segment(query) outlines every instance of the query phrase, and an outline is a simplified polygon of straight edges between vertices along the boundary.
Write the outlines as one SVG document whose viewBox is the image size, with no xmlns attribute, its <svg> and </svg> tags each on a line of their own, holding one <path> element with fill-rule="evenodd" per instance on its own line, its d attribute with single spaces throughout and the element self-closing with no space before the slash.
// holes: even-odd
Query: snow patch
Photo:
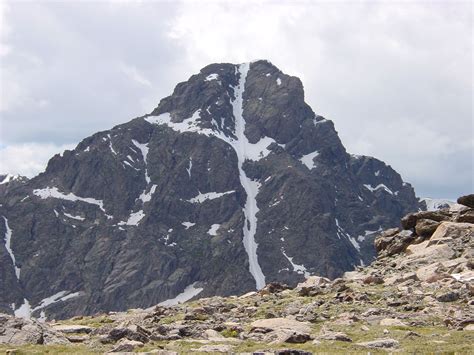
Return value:
<svg viewBox="0 0 474 355">
<path fill-rule="evenodd" d="M 307 166 L 309 170 L 313 169 L 316 165 L 314 162 L 314 158 L 318 156 L 319 154 L 319 152 L 318 151 L 314 151 L 314 152 L 304 155 L 299 159 L 303 164 Z"/>
<path fill-rule="evenodd" d="M 105 212 L 103 205 L 103 201 L 92 198 L 85 198 L 77 196 L 72 193 L 65 194 L 59 191 L 57 187 L 48 187 L 43 189 L 37 189 L 33 190 L 33 194 L 41 198 L 41 199 L 54 198 L 66 200 L 75 202 L 79 201 L 91 204 L 96 205 L 104 212 Z"/>
<path fill-rule="evenodd" d="M 200 193 L 195 197 L 188 200 L 188 202 L 193 203 L 201 203 L 205 201 L 210 200 L 216 199 L 228 194 L 234 193 L 235 191 L 233 190 L 229 190 L 231 191 L 222 192 L 218 192 Z"/>
<path fill-rule="evenodd" d="M 205 79 L 205 81 L 208 81 L 217 80 L 219 75 L 215 73 L 208 75 Z"/>
<path fill-rule="evenodd" d="M 219 229 L 220 225 L 221 224 L 213 224 L 210 228 L 207 233 L 212 236 L 217 236 L 217 230 Z"/>
<path fill-rule="evenodd" d="M 203 291 L 203 288 L 195 288 L 196 282 L 190 285 L 189 285 L 184 289 L 182 293 L 178 294 L 175 298 L 164 301 L 160 303 L 159 304 L 159 305 L 164 306 L 171 306 L 186 302 L 187 301 L 196 296 Z"/>
<path fill-rule="evenodd" d="M 15 317 L 27 319 L 30 319 L 31 317 L 31 307 L 28 300 L 25 298 L 24 297 L 23 303 L 19 308 L 14 311 L 14 313 Z"/>
<path fill-rule="evenodd" d="M 130 225 L 137 226 L 141 220 L 145 217 L 145 214 L 143 210 L 140 210 L 140 211 L 130 214 L 129 219 L 125 222 L 119 222 L 118 225 Z"/>
<path fill-rule="evenodd" d="M 236 149 L 237 146 L 245 146 L 243 158 L 255 161 L 257 161 L 268 156 L 271 152 L 267 148 L 270 144 L 275 142 L 275 140 L 269 137 L 263 137 L 256 144 L 251 144 L 245 136 L 241 137 L 238 136 L 236 141 L 233 137 L 227 137 L 222 131 L 206 128 L 202 128 L 198 125 L 200 117 L 200 110 L 197 110 L 192 116 L 191 118 L 186 119 L 181 122 L 172 122 L 171 117 L 169 113 L 164 113 L 158 116 L 150 116 L 144 119 L 153 124 L 166 125 L 179 133 L 192 132 L 209 136 L 214 136 L 224 141 Z M 240 142 L 243 138 L 246 142 Z M 233 106 L 237 99 L 232 102 Z M 245 122 L 242 117 L 243 124 L 245 125 Z M 241 97 L 239 101 L 243 101 Z M 235 109 L 234 111 L 234 118 L 235 116 Z"/>
<path fill-rule="evenodd" d="M 299 273 L 297 274 L 302 274 L 307 278 L 312 275 L 307 271 L 307 270 L 305 266 L 304 265 L 300 265 L 293 262 L 293 257 L 289 257 L 286 253 L 282 247 L 282 253 L 290 263 L 292 265 L 293 269 L 293 271 Z"/>
<path fill-rule="evenodd" d="M 144 203 L 148 202 L 150 201 L 152 196 L 155 192 L 157 187 L 157 185 L 153 184 L 150 189 L 149 192 L 146 192 L 146 188 L 139 197 L 138 199 L 139 199 Z"/>
<path fill-rule="evenodd" d="M 39 305 L 32 309 L 31 312 L 34 312 L 41 309 L 45 308 L 50 305 L 58 302 L 65 301 L 69 299 L 74 298 L 80 295 L 80 292 L 70 293 L 72 294 L 66 294 L 70 291 L 62 291 L 55 294 L 40 301 Z"/>
<path fill-rule="evenodd" d="M 184 226 L 186 230 L 195 225 L 197 223 L 187 222 L 182 222 L 181 224 Z"/>
<path fill-rule="evenodd" d="M 446 199 L 437 199 L 427 198 L 423 198 L 419 201 L 421 202 L 425 202 L 427 207 L 427 211 L 434 211 L 439 210 L 439 209 L 448 207 L 449 208 L 458 208 L 462 206 L 458 204 L 453 201 Z"/>
<path fill-rule="evenodd" d="M 276 82 L 279 87 L 281 84 L 282 83 L 280 78 L 278 78 L 277 77 Z"/>
<path fill-rule="evenodd" d="M 0 185 L 3 184 L 5 184 L 18 179 L 20 178 L 20 175 L 17 175 L 7 174 L 0 183 Z"/>
</svg>

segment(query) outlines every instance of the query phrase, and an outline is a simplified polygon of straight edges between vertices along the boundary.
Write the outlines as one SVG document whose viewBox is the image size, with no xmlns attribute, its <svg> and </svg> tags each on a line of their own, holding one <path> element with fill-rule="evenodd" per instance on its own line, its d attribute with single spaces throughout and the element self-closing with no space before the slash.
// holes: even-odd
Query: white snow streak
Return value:
<svg viewBox="0 0 474 355">
<path fill-rule="evenodd" d="M 233 190 L 229 191 L 223 192 L 218 192 L 200 193 L 195 197 L 188 200 L 188 202 L 193 203 L 201 203 L 207 200 L 211 200 L 222 197 L 222 196 L 236 192 Z"/>
<path fill-rule="evenodd" d="M 169 306 L 176 305 L 180 303 L 183 303 L 189 300 L 197 295 L 204 290 L 202 289 L 204 288 L 196 288 L 195 285 L 197 283 L 192 283 L 194 284 L 189 285 L 184 289 L 182 293 L 178 294 L 175 298 L 164 301 L 160 303 L 159 304 L 159 305 L 164 306 Z"/>
<path fill-rule="evenodd" d="M 85 220 L 85 218 L 80 216 L 76 216 L 63 212 L 63 214 L 67 217 L 71 218 L 72 219 L 83 221 Z"/>
<path fill-rule="evenodd" d="M 265 285 L 265 277 L 258 262 L 257 249 L 258 245 L 255 240 L 255 235 L 257 227 L 257 219 L 256 215 L 259 211 L 256 200 L 261 184 L 259 182 L 251 180 L 245 173 L 243 166 L 244 161 L 252 155 L 254 150 L 244 133 L 246 123 L 243 117 L 243 94 L 245 86 L 246 77 L 249 69 L 249 63 L 239 65 L 240 78 L 238 86 L 234 88 L 235 96 L 235 100 L 232 102 L 237 140 L 231 144 L 237 153 L 239 174 L 240 180 L 243 187 L 247 194 L 247 198 L 244 209 L 245 221 L 243 229 L 243 243 L 246 251 L 249 257 L 249 269 L 256 282 L 256 288 L 261 290 Z"/>
<path fill-rule="evenodd" d="M 148 147 L 148 143 L 143 144 L 138 142 L 137 141 L 132 139 L 132 143 L 138 148 L 139 148 L 142 154 L 143 160 L 145 167 L 145 177 L 147 184 L 149 184 L 151 180 L 148 174 L 147 165 L 147 157 L 149 149 Z"/>
<path fill-rule="evenodd" d="M 33 194 L 43 199 L 50 198 L 54 198 L 66 200 L 71 201 L 81 201 L 87 203 L 97 205 L 104 213 L 105 211 L 103 207 L 103 201 L 92 198 L 85 198 L 77 196 L 72 193 L 65 194 L 59 191 L 57 187 L 48 187 L 43 189 L 37 189 L 33 190 Z"/>
<path fill-rule="evenodd" d="M 182 222 L 181 224 L 184 226 L 186 230 L 195 225 L 197 223 L 187 222 Z"/>
<path fill-rule="evenodd" d="M 293 267 L 293 271 L 304 275 L 307 279 L 310 275 L 310 273 L 309 273 L 304 265 L 299 265 L 293 262 L 293 257 L 289 257 L 286 253 L 282 247 L 282 252 L 284 256 L 285 256 L 292 266 Z"/>
<path fill-rule="evenodd" d="M 66 294 L 70 291 L 61 291 L 57 293 L 40 301 L 39 305 L 32 309 L 31 312 L 32 312 L 45 308 L 50 305 L 61 301 L 65 301 L 72 298 L 76 297 L 80 295 L 80 292 L 78 292 L 72 293 L 68 295 Z"/>
<path fill-rule="evenodd" d="M 243 229 L 244 236 L 243 240 L 245 249 L 249 257 L 250 272 L 255 279 L 257 289 L 263 288 L 265 284 L 265 277 L 258 262 L 257 253 L 257 244 L 254 238 L 257 226 L 257 220 L 256 215 L 259 210 L 257 206 L 256 199 L 260 186 L 260 182 L 254 181 L 247 177 L 243 169 L 243 164 L 246 159 L 257 161 L 268 156 L 270 152 L 267 148 L 271 143 L 275 142 L 271 137 L 263 137 L 255 144 L 250 143 L 244 133 L 246 123 L 243 117 L 243 94 L 245 87 L 245 83 L 250 64 L 246 63 L 236 68 L 236 72 L 240 75 L 238 86 L 234 87 L 233 113 L 235 120 L 235 135 L 237 139 L 226 136 L 222 131 L 206 128 L 199 127 L 200 110 L 197 110 L 191 117 L 180 122 L 172 122 L 171 117 L 169 113 L 164 113 L 158 116 L 149 116 L 144 119 L 152 124 L 166 125 L 179 133 L 192 132 L 209 136 L 214 136 L 228 143 L 235 151 L 237 155 L 240 181 L 247 195 L 247 200 L 244 207 L 245 223 Z M 201 199 L 193 198 L 189 202 L 202 202 Z"/>
<path fill-rule="evenodd" d="M 5 243 L 5 247 L 12 261 L 12 263 L 14 267 L 16 277 L 19 282 L 20 279 L 20 273 L 21 269 L 16 266 L 16 262 L 14 254 L 11 248 L 11 245 L 12 231 L 9 226 L 7 218 L 3 216 L 5 223 L 6 232 L 5 233 L 5 239 L 4 237 Z"/>
<path fill-rule="evenodd" d="M 108 134 L 109 142 L 109 147 L 111 151 L 114 155 L 117 155 L 117 153 L 114 149 L 112 143 L 112 139 L 110 135 L 111 134 Z"/>
<path fill-rule="evenodd" d="M 189 176 L 189 178 L 191 178 L 192 162 L 192 157 L 189 158 L 189 164 L 187 169 L 186 167 L 187 172 Z"/>
<path fill-rule="evenodd" d="M 313 169 L 316 165 L 313 160 L 316 157 L 320 154 L 319 153 L 318 151 L 314 151 L 314 152 L 304 155 L 299 159 L 303 164 L 307 166 L 309 170 Z"/>
<path fill-rule="evenodd" d="M 282 85 L 280 84 L 282 83 L 280 78 L 277 78 L 276 81 L 278 86 Z"/>
<path fill-rule="evenodd" d="M 363 186 L 367 188 L 369 191 L 373 192 L 379 189 L 383 189 L 384 190 L 392 195 L 394 195 L 394 194 L 386 185 L 382 184 L 380 184 L 375 187 L 373 187 L 369 184 L 364 184 Z"/>
</svg>

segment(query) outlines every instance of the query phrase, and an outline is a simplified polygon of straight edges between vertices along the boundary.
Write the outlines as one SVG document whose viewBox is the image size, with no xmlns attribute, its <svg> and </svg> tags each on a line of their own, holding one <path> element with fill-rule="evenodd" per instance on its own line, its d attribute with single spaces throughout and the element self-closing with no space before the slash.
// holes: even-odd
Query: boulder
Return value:
<svg viewBox="0 0 474 355">
<path fill-rule="evenodd" d="M 440 224 L 440 222 L 429 219 L 418 219 L 416 223 L 415 230 L 417 235 L 426 238 L 431 236 L 435 231 Z"/>
<path fill-rule="evenodd" d="M 465 195 L 460 197 L 457 199 L 457 203 L 472 208 L 474 208 L 474 194 L 468 194 L 470 195 Z"/>
<path fill-rule="evenodd" d="M 384 283 L 384 279 L 381 276 L 377 275 L 370 275 L 363 279 L 363 283 L 366 284 L 382 284 Z"/>
<path fill-rule="evenodd" d="M 277 282 L 272 282 L 268 284 L 258 292 L 261 294 L 268 294 L 279 293 L 285 290 L 292 289 L 288 285 Z"/>
<path fill-rule="evenodd" d="M 297 291 L 304 287 L 312 287 L 316 286 L 320 287 L 327 284 L 331 283 L 331 280 L 327 278 L 318 276 L 310 276 L 303 282 L 298 284 L 296 288 Z"/>
<path fill-rule="evenodd" d="M 435 211 L 423 211 L 409 214 L 402 218 L 401 222 L 403 229 L 408 230 L 415 228 L 418 220 L 423 219 L 427 219 L 439 222 L 446 221 L 450 220 L 452 216 L 449 211 L 441 210 L 437 210 Z"/>
<path fill-rule="evenodd" d="M 81 325 L 69 325 L 56 324 L 52 325 L 52 328 L 59 332 L 67 334 L 76 333 L 84 333 L 89 334 L 93 329 L 92 327 Z"/>
<path fill-rule="evenodd" d="M 191 351 L 209 353 L 228 353 L 232 350 L 232 346 L 231 345 L 227 345 L 221 344 L 223 345 L 206 345 L 202 346 L 199 348 L 191 349 Z"/>
<path fill-rule="evenodd" d="M 318 335 L 317 339 L 320 340 L 342 341 L 345 342 L 352 342 L 352 339 L 346 334 L 342 332 L 339 332 L 324 330 Z"/>
<path fill-rule="evenodd" d="M 144 344 L 142 342 L 131 340 L 125 339 L 121 339 L 116 345 L 110 352 L 112 353 L 123 352 L 132 352 L 138 347 L 143 347 Z"/>
<path fill-rule="evenodd" d="M 474 237 L 474 224 L 468 223 L 442 222 L 439 226 L 434 233 L 430 239 L 428 246 L 432 245 L 443 244 L 447 243 L 454 239 L 461 238 L 465 236 Z"/>
<path fill-rule="evenodd" d="M 406 324 L 400 320 L 395 318 L 385 318 L 380 321 L 380 325 L 383 326 L 406 326 Z"/>
<path fill-rule="evenodd" d="M 284 343 L 304 343 L 312 339 L 309 333 L 305 332 L 296 331 L 285 329 L 280 329 L 267 333 L 263 339 L 265 343 L 273 344 Z"/>
<path fill-rule="evenodd" d="M 418 280 L 416 273 L 412 272 L 408 272 L 410 273 L 400 274 L 396 274 L 394 275 L 384 279 L 384 283 L 387 285 L 392 285 L 405 282 L 409 280 Z"/>
<path fill-rule="evenodd" d="M 464 223 L 469 223 L 474 224 L 474 209 L 466 209 L 468 210 L 460 211 L 455 218 L 456 223 L 457 222 Z"/>
<path fill-rule="evenodd" d="M 297 321 L 289 318 L 274 318 L 270 319 L 263 319 L 257 320 L 251 323 L 252 332 L 256 330 L 256 329 L 265 330 L 268 332 L 277 330 L 284 329 L 296 332 L 306 333 L 310 333 L 311 331 L 310 323 Z"/>
<path fill-rule="evenodd" d="M 377 339 L 372 341 L 357 343 L 357 345 L 369 348 L 397 348 L 399 347 L 399 343 L 397 340 L 389 338 L 384 338 L 382 339 Z"/>
<path fill-rule="evenodd" d="M 45 324 L 40 323 L 33 319 L 16 318 L 5 314 L 0 314 L 0 344 L 20 345 L 33 344 L 42 344 L 46 345 L 55 344 L 68 344 L 70 343 L 66 337 L 52 328 Z"/>
<path fill-rule="evenodd" d="M 382 234 L 376 238 L 375 243 L 376 248 L 379 252 L 381 256 L 389 256 L 397 254 L 405 251 L 408 246 L 412 243 L 415 238 L 415 234 L 411 231 L 408 230 L 404 230 L 390 236 L 385 236 Z"/>
<path fill-rule="evenodd" d="M 458 291 L 444 291 L 446 292 L 442 292 L 437 295 L 436 298 L 439 302 L 452 302 L 457 301 L 460 297 L 460 295 Z"/>
<path fill-rule="evenodd" d="M 393 237 L 399 232 L 399 228 L 393 228 L 385 231 L 378 235 L 375 239 L 374 244 L 377 252 L 379 252 L 386 249 L 392 242 Z"/>
</svg>

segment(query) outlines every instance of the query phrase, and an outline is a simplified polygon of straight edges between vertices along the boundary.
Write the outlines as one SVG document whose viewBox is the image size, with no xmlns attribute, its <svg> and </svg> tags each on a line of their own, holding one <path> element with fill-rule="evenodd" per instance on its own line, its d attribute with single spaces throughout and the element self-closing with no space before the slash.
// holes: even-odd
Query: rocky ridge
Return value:
<svg viewBox="0 0 474 355">
<path fill-rule="evenodd" d="M 162 354 L 199 353 L 309 354 L 313 352 L 366 352 L 371 349 L 411 352 L 468 352 L 474 340 L 474 207 L 471 203 L 473 196 L 458 200 L 470 206 L 409 214 L 402 219 L 403 229 L 390 229 L 379 234 L 375 240 L 378 256 L 372 264 L 333 280 L 313 275 L 293 288 L 280 283 L 269 283 L 263 289 L 239 296 L 206 298 L 171 306 L 157 306 L 146 309 L 132 309 L 126 312 L 112 312 L 39 325 L 36 321 L 15 319 L 5 315 L 0 318 L 3 334 L 10 334 L 10 342 L 5 335 L 0 335 L 0 342 L 14 346 L 37 341 L 38 337 L 26 336 L 21 326 L 15 327 L 16 336 L 11 338 L 13 322 L 22 323 L 30 331 L 33 323 L 36 330 L 54 335 L 54 341 L 63 344 L 65 339 L 70 342 L 68 346 L 58 345 L 55 349 L 82 352 L 131 352 L 136 351 Z"/>
</svg>

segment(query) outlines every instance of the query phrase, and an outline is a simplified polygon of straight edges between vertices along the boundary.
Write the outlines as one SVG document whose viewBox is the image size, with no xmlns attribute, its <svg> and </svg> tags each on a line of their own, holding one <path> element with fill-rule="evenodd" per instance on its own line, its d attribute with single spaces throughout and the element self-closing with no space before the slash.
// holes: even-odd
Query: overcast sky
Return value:
<svg viewBox="0 0 474 355">
<path fill-rule="evenodd" d="M 127 3 L 114 1 L 74 2 L 0 2 L 0 171 L 33 176 L 43 170 L 47 161 L 53 154 L 74 146 L 85 137 L 151 111 L 162 97 L 169 95 L 177 84 L 211 62 L 241 62 L 266 58 L 287 74 L 299 76 L 305 85 L 306 99 L 315 112 L 333 120 L 344 144 L 350 153 L 371 155 L 383 160 L 397 170 L 405 180 L 414 185 L 418 196 L 455 198 L 461 194 L 474 192 L 474 127 L 472 115 L 473 84 L 472 61 L 472 5 L 470 1 L 406 2 L 312 2 L 285 1 L 179 2 L 141 2 Z"/>
</svg>

